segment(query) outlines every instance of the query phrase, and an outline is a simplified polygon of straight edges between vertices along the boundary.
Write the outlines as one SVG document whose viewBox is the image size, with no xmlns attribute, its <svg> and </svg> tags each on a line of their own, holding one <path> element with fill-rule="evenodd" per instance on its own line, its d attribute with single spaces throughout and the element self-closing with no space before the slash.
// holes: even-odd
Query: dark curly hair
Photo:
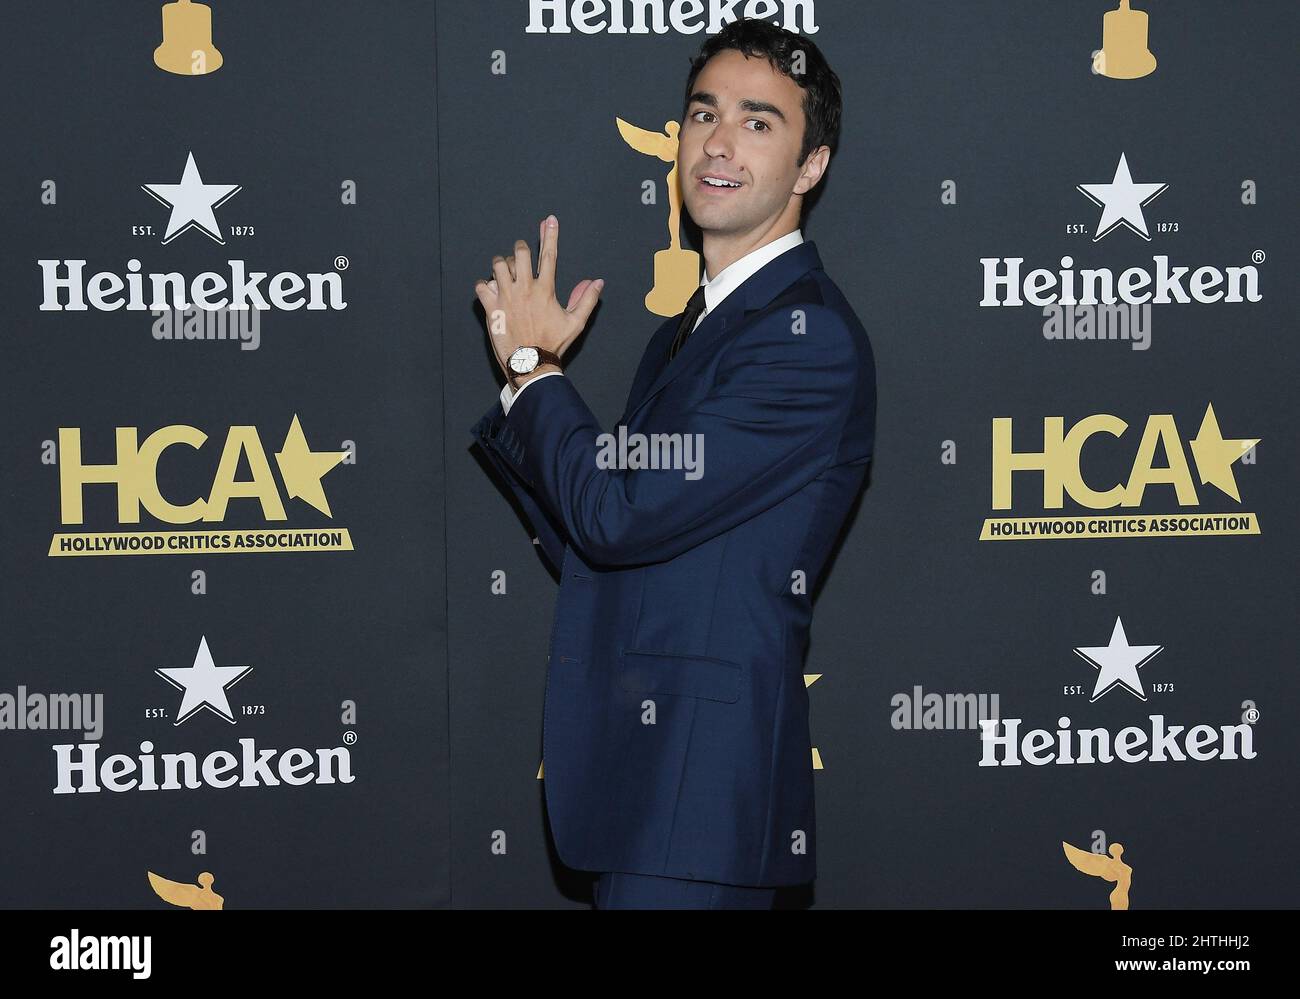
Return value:
<svg viewBox="0 0 1300 999">
<path fill-rule="evenodd" d="M 839 79 L 815 44 L 804 36 L 759 19 L 740 19 L 729 23 L 717 34 L 706 39 L 693 59 L 685 89 L 682 118 L 684 119 L 698 74 L 711 57 L 725 50 L 734 49 L 749 57 L 766 57 L 773 69 L 797 83 L 804 91 L 802 105 L 806 125 L 797 165 L 802 165 L 812 151 L 826 144 L 833 155 L 838 144 L 841 118 L 841 88 Z M 791 71 L 798 54 L 803 58 L 802 74 Z"/>
</svg>

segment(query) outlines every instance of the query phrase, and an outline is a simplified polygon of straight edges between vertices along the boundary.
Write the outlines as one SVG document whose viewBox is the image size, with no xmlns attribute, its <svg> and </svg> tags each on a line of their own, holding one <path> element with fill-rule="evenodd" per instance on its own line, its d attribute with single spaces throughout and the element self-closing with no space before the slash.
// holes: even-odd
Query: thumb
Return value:
<svg viewBox="0 0 1300 999">
<path fill-rule="evenodd" d="M 603 279 L 592 280 L 585 279 L 574 288 L 570 296 L 570 304 L 566 311 L 574 320 L 579 330 L 585 326 L 598 300 L 604 285 Z"/>
</svg>

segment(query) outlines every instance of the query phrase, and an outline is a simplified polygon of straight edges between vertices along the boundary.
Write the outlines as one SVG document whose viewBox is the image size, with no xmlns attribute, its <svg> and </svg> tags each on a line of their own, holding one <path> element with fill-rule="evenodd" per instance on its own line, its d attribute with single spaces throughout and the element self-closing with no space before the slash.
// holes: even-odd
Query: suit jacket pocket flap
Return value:
<svg viewBox="0 0 1300 999">
<path fill-rule="evenodd" d="M 717 658 L 685 655 L 677 653 L 623 650 L 619 682 L 628 691 L 690 696 L 728 703 L 735 703 L 740 695 L 741 664 Z"/>
</svg>

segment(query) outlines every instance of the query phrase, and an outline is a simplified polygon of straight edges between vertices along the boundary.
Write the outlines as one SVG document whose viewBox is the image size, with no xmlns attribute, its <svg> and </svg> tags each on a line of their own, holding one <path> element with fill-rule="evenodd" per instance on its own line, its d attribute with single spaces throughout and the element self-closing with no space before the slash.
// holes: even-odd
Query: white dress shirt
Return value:
<svg viewBox="0 0 1300 999">
<path fill-rule="evenodd" d="M 779 255 L 803 242 L 801 230 L 796 229 L 748 253 L 727 266 L 710 280 L 706 269 L 701 278 L 705 296 L 705 311 L 701 313 L 692 330 L 732 292 L 760 268 Z M 543 373 L 525 382 L 517 392 L 513 391 L 508 381 L 502 388 L 500 395 L 503 412 L 508 413 L 514 399 L 531 384 L 551 375 L 563 375 L 559 370 Z"/>
</svg>

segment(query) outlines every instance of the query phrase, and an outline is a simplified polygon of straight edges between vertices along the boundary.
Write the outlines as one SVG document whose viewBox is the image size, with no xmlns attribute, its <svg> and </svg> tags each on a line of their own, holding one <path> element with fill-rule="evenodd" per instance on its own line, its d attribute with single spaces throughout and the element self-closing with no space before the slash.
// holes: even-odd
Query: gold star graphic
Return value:
<svg viewBox="0 0 1300 999">
<path fill-rule="evenodd" d="M 330 470 L 341 461 L 344 455 L 343 451 L 315 452 L 310 450 L 298 418 L 295 413 L 281 451 L 276 453 L 277 461 L 290 498 L 300 498 L 327 516 L 333 517 L 320 480 Z"/>
<path fill-rule="evenodd" d="M 1234 462 L 1258 443 L 1260 439 L 1224 439 L 1211 404 L 1208 405 L 1196 438 L 1190 444 L 1198 470 L 1201 484 L 1210 484 L 1240 503 L 1240 497 L 1231 466 Z"/>
</svg>

